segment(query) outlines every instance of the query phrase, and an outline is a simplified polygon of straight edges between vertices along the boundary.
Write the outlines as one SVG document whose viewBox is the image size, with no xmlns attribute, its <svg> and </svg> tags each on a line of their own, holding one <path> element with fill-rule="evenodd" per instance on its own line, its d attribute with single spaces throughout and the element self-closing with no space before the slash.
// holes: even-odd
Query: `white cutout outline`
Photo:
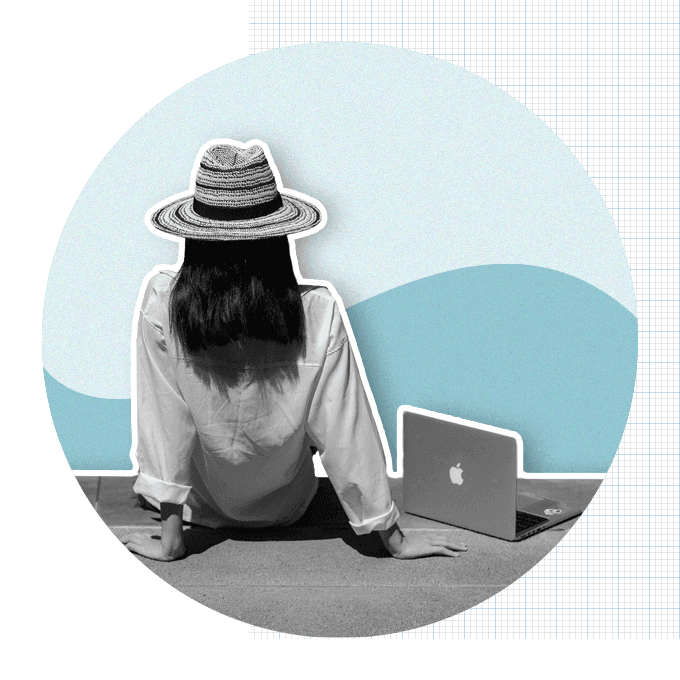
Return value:
<svg viewBox="0 0 680 680">
<path fill-rule="evenodd" d="M 403 413 L 408 412 L 428 416 L 443 421 L 475 428 L 488 432 L 504 435 L 514 438 L 517 444 L 517 479 L 604 479 L 606 473 L 528 473 L 523 470 L 523 456 L 524 450 L 522 436 L 517 432 L 452 416 L 421 408 L 408 405 L 400 405 L 397 410 L 397 469 L 403 472 Z"/>
<path fill-rule="evenodd" d="M 336 302 L 343 321 L 361 379 L 378 431 L 385 459 L 388 477 L 402 477 L 399 464 L 394 472 L 387 439 L 374 397 L 370 388 L 355 338 L 341 298 L 331 283 L 327 281 L 303 278 L 300 271 L 295 246 L 295 240 L 314 234 L 324 227 L 327 221 L 327 213 L 325 207 L 316 199 L 294 190 L 283 188 L 280 174 L 267 144 L 255 138 L 245 143 L 223 137 L 207 141 L 199 150 L 192 170 L 189 189 L 162 200 L 147 211 L 145 218 L 145 223 L 148 229 L 157 236 L 177 242 L 179 246 L 178 259 L 174 264 L 158 264 L 143 278 L 134 311 L 130 345 L 131 353 L 131 411 L 132 441 L 129 455 L 133 466 L 132 470 L 73 470 L 74 475 L 83 476 L 108 476 L 131 477 L 139 473 L 136 451 L 138 433 L 137 428 L 136 391 L 137 382 L 136 357 L 137 323 L 141 310 L 142 301 L 150 279 L 161 271 L 178 272 L 184 259 L 184 250 L 185 238 L 167 233 L 156 229 L 151 222 L 151 216 L 160 208 L 174 201 L 193 195 L 195 186 L 196 176 L 203 154 L 211 146 L 217 144 L 228 144 L 244 149 L 256 144 L 262 147 L 274 175 L 277 187 L 282 194 L 297 197 L 312 204 L 319 210 L 321 217 L 320 223 L 314 227 L 288 236 L 290 253 L 294 272 L 299 284 L 326 287 Z M 319 454 L 314 454 L 314 466 L 317 476 L 327 477 L 319 458 Z"/>
<path fill-rule="evenodd" d="M 178 243 L 178 260 L 173 264 L 158 264 L 143 279 L 134 311 L 130 344 L 131 350 L 131 414 L 132 438 L 129 456 L 133 466 L 132 470 L 73 470 L 73 474 L 79 476 L 103 476 L 132 477 L 139 473 L 136 456 L 137 434 L 136 386 L 137 382 L 136 359 L 137 321 L 141 311 L 141 305 L 149 280 L 161 271 L 179 271 L 184 259 L 185 238 L 158 230 L 152 224 L 151 217 L 158 209 L 177 200 L 194 195 L 196 175 L 204 152 L 211 146 L 217 144 L 228 144 L 244 149 L 256 144 L 262 148 L 275 178 L 277 188 L 280 193 L 294 196 L 312 204 L 319 210 L 321 217 L 320 223 L 314 227 L 288 236 L 291 259 L 294 272 L 299 284 L 321 286 L 327 288 L 336 302 L 344 324 L 362 382 L 378 431 L 386 463 L 387 475 L 392 478 L 403 478 L 403 412 L 408 411 L 459 424 L 466 425 L 515 438 L 518 444 L 517 479 L 604 479 L 606 473 L 526 473 L 523 468 L 523 442 L 521 436 L 515 432 L 408 405 L 400 405 L 397 410 L 397 451 L 396 470 L 394 470 L 386 434 L 370 387 L 356 342 L 343 302 L 332 284 L 327 281 L 303 278 L 300 271 L 295 246 L 296 239 L 313 235 L 327 224 L 327 213 L 325 208 L 318 200 L 292 189 L 283 188 L 280 174 L 267 143 L 254 138 L 245 143 L 226 138 L 217 138 L 206 142 L 198 151 L 190 177 L 190 188 L 162 200 L 149 209 L 145 216 L 145 224 L 153 234 Z M 317 453 L 313 456 L 316 476 L 327 477 Z"/>
</svg>

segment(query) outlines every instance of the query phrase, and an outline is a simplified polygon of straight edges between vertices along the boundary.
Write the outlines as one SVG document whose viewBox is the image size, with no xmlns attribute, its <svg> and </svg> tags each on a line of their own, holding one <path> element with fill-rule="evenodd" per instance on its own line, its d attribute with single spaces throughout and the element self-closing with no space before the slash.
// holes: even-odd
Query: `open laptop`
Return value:
<svg viewBox="0 0 680 680">
<path fill-rule="evenodd" d="M 522 462 L 523 446 L 519 433 L 408 406 L 400 406 L 398 420 L 399 444 L 403 453 L 403 482 L 404 508 L 406 512 L 454 525 L 510 541 L 520 540 L 581 514 L 582 510 L 576 510 L 558 501 L 517 492 L 518 461 Z"/>
</svg>

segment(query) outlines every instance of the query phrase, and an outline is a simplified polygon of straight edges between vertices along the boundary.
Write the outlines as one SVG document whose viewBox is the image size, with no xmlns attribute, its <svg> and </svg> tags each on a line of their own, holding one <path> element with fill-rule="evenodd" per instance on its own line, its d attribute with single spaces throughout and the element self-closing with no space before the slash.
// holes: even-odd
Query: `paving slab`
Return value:
<svg viewBox="0 0 680 680">
<path fill-rule="evenodd" d="M 459 585 L 496 586 L 500 589 L 522 576 L 550 551 L 564 535 L 544 531 L 541 539 L 526 546 L 460 530 L 451 532 L 466 543 L 468 551 L 455 558 L 438 557 L 409 561 L 392 559 L 376 535 L 357 536 L 350 530 L 320 533 L 315 531 L 262 532 L 255 537 L 242 533 L 189 528 L 184 531 L 188 551 L 185 557 L 170 563 L 159 563 L 140 557 L 154 572 L 173 586 L 301 586 L 306 587 L 377 586 L 390 585 L 395 587 Z M 119 537 L 128 532 L 127 528 L 112 528 Z"/>
<path fill-rule="evenodd" d="M 93 507 L 97 508 L 98 494 L 99 486 L 101 482 L 101 477 L 95 476 L 90 476 L 86 477 L 78 477 L 77 480 L 83 492 L 91 503 Z"/>
<path fill-rule="evenodd" d="M 158 511 L 142 504 L 132 490 L 136 477 L 120 476 L 102 477 L 78 477 L 77 481 L 94 506 L 96 500 L 99 514 L 108 526 L 158 526 L 160 519 Z M 567 499 L 577 507 L 585 509 L 599 487 L 601 480 L 579 479 L 519 479 L 518 490 L 542 496 Z M 296 528 L 311 527 L 348 527 L 347 519 L 328 480 L 320 479 L 319 490 L 307 512 L 295 526 Z M 406 528 L 442 528 L 464 531 L 443 523 L 402 512 L 399 526 Z M 402 510 L 403 479 L 390 479 L 390 486 L 396 505 Z M 572 520 L 564 525 L 568 528 L 574 524 Z"/>
<path fill-rule="evenodd" d="M 136 557 L 179 591 L 226 615 L 263 628 L 302 635 L 340 636 L 367 636 L 407 630 L 447 618 L 489 598 L 530 570 L 557 544 L 576 520 L 568 521 L 520 542 L 509 542 L 404 513 L 399 520 L 405 532 L 441 529 L 467 544 L 469 550 L 456 558 L 438 557 L 409 561 L 391 559 L 377 535 L 355 536 L 328 479 L 321 479 L 318 493 L 304 517 L 292 527 L 266 530 L 215 530 L 186 525 L 187 556 L 170 564 Z M 158 536 L 160 516 L 156 510 L 142 506 L 132 491 L 133 477 L 103 477 L 99 487 L 98 513 L 118 537 L 135 526 Z M 600 484 L 599 480 L 518 480 L 519 490 L 564 499 L 584 509 Z M 401 506 L 401 480 L 390 480 L 396 505 Z"/>
<path fill-rule="evenodd" d="M 101 477 L 97 509 L 100 516 L 108 526 L 119 526 L 160 527 L 160 514 L 154 509 L 144 505 L 137 495 L 132 490 L 136 477 L 119 476 Z"/>
<path fill-rule="evenodd" d="M 585 509 L 596 493 L 602 483 L 602 479 L 526 479 L 520 478 L 517 482 L 518 492 L 530 493 L 538 496 L 567 501 L 576 508 Z"/>
<path fill-rule="evenodd" d="M 367 637 L 399 632 L 422 627 L 457 614 L 484 601 L 495 594 L 498 589 L 479 587 L 413 587 L 405 589 L 365 587 L 262 587 L 257 590 L 241 587 L 181 586 L 179 590 L 196 601 L 218 612 L 269 630 L 311 637 Z"/>
</svg>

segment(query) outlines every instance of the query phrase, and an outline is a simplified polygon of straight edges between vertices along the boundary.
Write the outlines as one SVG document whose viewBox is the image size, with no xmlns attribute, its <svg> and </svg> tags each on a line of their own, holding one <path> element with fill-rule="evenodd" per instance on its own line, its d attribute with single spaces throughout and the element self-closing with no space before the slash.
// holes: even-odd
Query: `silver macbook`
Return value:
<svg viewBox="0 0 680 680">
<path fill-rule="evenodd" d="M 576 510 L 558 501 L 517 492 L 518 461 L 522 460 L 522 439 L 518 433 L 408 406 L 400 406 L 398 418 L 399 442 L 402 451 L 404 478 L 403 482 L 404 508 L 406 512 L 511 541 L 520 540 L 581 514 L 582 510 Z"/>
</svg>

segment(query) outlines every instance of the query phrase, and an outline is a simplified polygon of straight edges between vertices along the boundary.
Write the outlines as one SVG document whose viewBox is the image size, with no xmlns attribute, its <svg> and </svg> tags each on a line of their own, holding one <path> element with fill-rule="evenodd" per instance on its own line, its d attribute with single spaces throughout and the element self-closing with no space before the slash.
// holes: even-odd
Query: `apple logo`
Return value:
<svg viewBox="0 0 680 680">
<path fill-rule="evenodd" d="M 450 479 L 453 484 L 462 485 L 463 481 L 462 475 L 463 471 L 460 467 L 460 463 L 458 463 L 457 466 L 450 468 Z"/>
</svg>

